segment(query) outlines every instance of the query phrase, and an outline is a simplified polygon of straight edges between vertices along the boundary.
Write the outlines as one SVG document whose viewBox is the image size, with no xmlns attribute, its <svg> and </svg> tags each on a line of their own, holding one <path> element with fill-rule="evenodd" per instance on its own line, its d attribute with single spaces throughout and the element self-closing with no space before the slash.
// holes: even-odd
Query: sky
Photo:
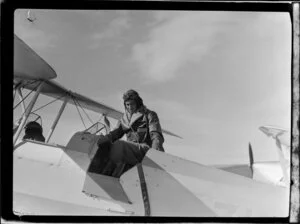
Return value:
<svg viewBox="0 0 300 224">
<path fill-rule="evenodd" d="M 158 114 L 162 127 L 179 135 L 184 139 L 180 139 L 165 135 L 165 152 L 204 164 L 238 164 L 249 163 L 248 144 L 251 143 L 255 161 L 273 161 L 278 159 L 274 140 L 264 135 L 258 128 L 264 125 L 272 125 L 290 130 L 291 114 L 291 26 L 289 14 L 276 12 L 182 11 L 86 10 L 30 10 L 30 16 L 36 20 L 32 23 L 27 20 L 28 9 L 15 10 L 14 32 L 46 61 L 53 67 L 57 74 L 56 81 L 67 88 L 117 109 L 123 112 L 122 94 L 130 88 L 138 91 L 146 106 Z M 68 105 L 50 142 L 65 144 L 75 132 L 92 125 L 86 117 L 84 126 L 74 106 Z M 45 137 L 62 103 L 56 102 L 36 112 L 42 116 Z M 48 97 L 39 96 L 36 108 L 51 101 Z M 99 114 L 88 112 L 91 119 L 95 122 L 100 118 Z M 20 114 L 20 106 L 14 115 Z M 113 125 L 117 122 L 110 119 Z"/>
</svg>

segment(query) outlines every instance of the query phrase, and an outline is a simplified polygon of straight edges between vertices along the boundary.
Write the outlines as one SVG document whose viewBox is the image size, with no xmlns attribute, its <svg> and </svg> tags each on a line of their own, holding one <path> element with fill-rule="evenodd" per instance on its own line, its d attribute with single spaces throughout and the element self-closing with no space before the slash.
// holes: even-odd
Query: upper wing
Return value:
<svg viewBox="0 0 300 224">
<path fill-rule="evenodd" d="M 46 62 L 33 50 L 19 38 L 15 35 L 14 36 L 14 77 L 16 77 L 24 79 L 41 79 L 45 80 L 52 79 L 57 77 L 57 75 L 53 68 Z"/>
<path fill-rule="evenodd" d="M 65 215 L 74 216 L 85 216 L 89 215 L 94 216 L 103 216 L 122 215 L 124 216 L 128 214 L 122 213 L 110 212 L 109 209 L 104 209 L 71 203 L 56 200 L 23 193 L 14 192 L 13 208 L 16 215 L 58 215 L 67 216 Z"/>
<path fill-rule="evenodd" d="M 25 89 L 35 90 L 37 83 L 34 81 L 41 80 L 45 80 L 45 82 L 41 92 L 43 94 L 51 97 L 63 99 L 62 96 L 69 95 L 71 99 L 69 103 L 76 105 L 77 104 L 84 108 L 104 115 L 118 120 L 122 117 L 122 112 L 118 111 L 113 108 L 97 102 L 87 97 L 77 93 L 69 90 L 55 82 L 48 79 L 52 79 L 58 76 L 57 75 L 51 66 L 47 63 L 27 45 L 19 38 L 15 34 L 14 39 L 14 84 L 21 84 Z M 166 130 L 163 130 L 164 133 L 177 137 L 179 136 Z"/>
<path fill-rule="evenodd" d="M 63 100 L 63 96 L 69 96 L 70 98 L 68 102 L 74 105 L 79 105 L 84 108 L 95 112 L 100 113 L 112 118 L 116 119 L 120 119 L 122 115 L 122 113 L 121 112 L 114 109 L 101 103 L 99 103 L 87 97 L 67 89 L 61 85 L 54 81 L 50 80 L 46 80 L 41 90 L 41 94 L 47 95 L 47 96 L 60 99 Z M 31 83 L 27 82 L 22 86 L 27 89 L 32 90 L 36 88 L 36 83 Z"/>
<path fill-rule="evenodd" d="M 68 102 L 74 105 L 79 105 L 84 108 L 98 113 L 104 114 L 104 115 L 118 120 L 122 118 L 123 113 L 113 108 L 98 102 L 92 99 L 72 91 L 67 89 L 61 85 L 54 81 L 50 80 L 46 80 L 40 93 L 54 98 L 59 98 L 57 99 L 63 100 L 63 96 L 69 95 L 70 99 Z M 36 83 L 28 82 L 28 81 L 23 83 L 23 87 L 27 89 L 31 90 L 35 89 L 37 84 Z M 162 129 L 163 133 L 167 134 L 172 136 L 182 138 L 177 135 L 169 131 Z M 17 79 L 19 78 L 15 78 L 15 80 Z"/>
</svg>

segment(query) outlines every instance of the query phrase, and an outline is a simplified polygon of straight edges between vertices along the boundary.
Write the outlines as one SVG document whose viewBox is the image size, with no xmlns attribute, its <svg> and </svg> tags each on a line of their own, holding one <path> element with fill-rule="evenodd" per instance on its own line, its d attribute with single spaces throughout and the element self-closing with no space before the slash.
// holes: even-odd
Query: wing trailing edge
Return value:
<svg viewBox="0 0 300 224">
<path fill-rule="evenodd" d="M 39 79 L 46 80 L 53 79 L 57 77 L 57 75 L 53 68 L 43 59 L 31 48 L 16 35 L 14 35 L 14 76 L 15 78 L 26 79 L 32 79 L 36 80 Z"/>
</svg>

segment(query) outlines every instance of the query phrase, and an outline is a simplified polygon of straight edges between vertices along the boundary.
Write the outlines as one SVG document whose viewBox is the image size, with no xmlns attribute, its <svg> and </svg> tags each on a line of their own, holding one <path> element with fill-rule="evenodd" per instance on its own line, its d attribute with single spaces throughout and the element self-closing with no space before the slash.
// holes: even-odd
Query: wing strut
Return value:
<svg viewBox="0 0 300 224">
<path fill-rule="evenodd" d="M 53 123 L 46 139 L 47 144 L 48 143 L 59 120 L 62 114 L 69 99 L 69 96 L 66 96 L 62 105 Z"/>
<path fill-rule="evenodd" d="M 145 216 L 150 216 L 150 204 L 147 189 L 147 187 L 143 170 L 142 165 L 140 162 L 138 165 L 137 163 L 137 168 L 139 176 L 141 188 L 143 201 L 144 202 Z"/>
<path fill-rule="evenodd" d="M 21 88 L 18 88 L 17 90 L 20 101 L 22 104 L 22 109 L 23 115 L 25 113 L 26 109 L 25 100 L 24 102 L 22 93 Z"/>
<path fill-rule="evenodd" d="M 36 81 L 33 83 L 38 82 L 36 86 L 24 97 L 22 95 L 22 100 L 15 106 L 14 107 L 15 110 L 20 104 L 24 102 L 27 97 L 33 92 L 37 90 L 37 89 L 40 84 L 38 81 Z M 15 88 L 17 92 L 18 91 L 19 91 L 21 87 L 20 85 L 19 87 Z"/>
<path fill-rule="evenodd" d="M 19 126 L 18 129 L 14 135 L 13 142 L 13 144 L 14 146 L 23 128 L 24 127 L 27 120 L 31 111 L 32 111 L 33 107 L 34 106 L 36 101 L 43 86 L 44 82 L 45 81 L 41 81 L 36 92 L 27 108 L 25 113 Z"/>
</svg>

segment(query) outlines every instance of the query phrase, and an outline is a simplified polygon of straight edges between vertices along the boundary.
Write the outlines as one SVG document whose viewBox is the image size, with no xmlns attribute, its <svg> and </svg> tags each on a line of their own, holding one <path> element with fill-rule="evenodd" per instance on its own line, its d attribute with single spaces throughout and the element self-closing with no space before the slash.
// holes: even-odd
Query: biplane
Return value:
<svg viewBox="0 0 300 224">
<path fill-rule="evenodd" d="M 169 154 L 167 148 L 165 153 L 150 148 L 141 163 L 133 166 L 124 163 L 122 167 L 109 167 L 104 158 L 100 158 L 101 163 L 98 169 L 90 170 L 90 165 L 94 159 L 98 147 L 95 140 L 99 136 L 111 131 L 107 117 L 118 120 L 123 114 L 119 111 L 68 89 L 53 80 L 57 77 L 55 70 L 15 34 L 14 39 L 14 91 L 22 95 L 21 89 L 26 89 L 34 93 L 28 106 L 19 101 L 24 110 L 23 116 L 18 121 L 14 128 L 13 149 L 14 158 L 13 163 L 13 210 L 16 215 L 65 215 L 80 216 L 84 215 L 101 216 L 173 216 L 212 217 L 288 217 L 289 187 L 287 182 L 288 176 L 285 167 L 280 178 L 286 185 L 279 184 L 270 178 L 266 182 L 268 175 L 261 173 L 262 167 L 253 161 L 252 150 L 249 146 L 250 164 L 243 167 L 232 166 L 224 167 L 215 167 L 207 166 Z M 102 114 L 103 119 L 84 130 L 78 130 L 68 141 L 66 146 L 48 142 L 52 135 L 67 103 L 79 105 L 83 108 Z M 22 138 L 22 134 L 29 123 L 34 122 L 42 126 L 41 117 L 31 112 L 40 93 L 61 100 L 63 103 L 44 141 L 33 138 Z M 282 143 L 281 137 L 283 132 L 274 131 L 269 127 L 261 127 L 264 133 L 275 138 L 278 148 Z M 180 136 L 164 129 L 164 133 L 176 137 Z M 247 172 L 239 172 L 245 168 Z"/>
</svg>

